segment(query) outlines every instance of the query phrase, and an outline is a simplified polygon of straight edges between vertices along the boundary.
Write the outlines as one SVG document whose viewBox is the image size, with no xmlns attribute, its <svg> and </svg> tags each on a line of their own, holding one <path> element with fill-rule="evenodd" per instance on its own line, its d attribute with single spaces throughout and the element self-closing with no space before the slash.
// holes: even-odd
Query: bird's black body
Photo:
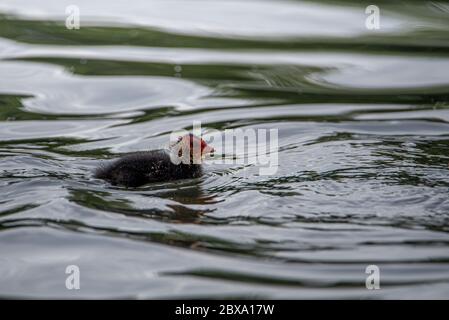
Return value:
<svg viewBox="0 0 449 320">
<path fill-rule="evenodd" d="M 95 173 L 95 177 L 106 180 L 115 185 L 121 185 L 129 187 L 136 187 L 153 182 L 161 182 L 179 179 L 192 178 L 200 176 L 202 172 L 200 164 L 185 164 L 181 163 L 177 165 L 172 162 L 170 158 L 170 154 L 165 150 L 154 150 L 129 154 L 98 168 Z"/>
</svg>

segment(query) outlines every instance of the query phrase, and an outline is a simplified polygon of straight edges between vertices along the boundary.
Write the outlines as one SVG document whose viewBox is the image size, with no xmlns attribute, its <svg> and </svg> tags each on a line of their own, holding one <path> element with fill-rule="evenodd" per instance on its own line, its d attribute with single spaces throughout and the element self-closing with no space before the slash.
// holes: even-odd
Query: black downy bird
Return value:
<svg viewBox="0 0 449 320">
<path fill-rule="evenodd" d="M 114 185 L 120 185 L 128 187 L 136 187 L 153 182 L 159 182 L 198 177 L 202 174 L 201 163 L 205 156 L 209 155 L 213 155 L 214 149 L 210 146 L 202 139 L 192 134 L 188 134 L 179 138 L 176 142 L 172 144 L 168 150 L 164 149 L 133 153 L 124 156 L 109 163 L 101 165 L 96 170 L 94 174 L 95 178 L 103 179 Z"/>
</svg>

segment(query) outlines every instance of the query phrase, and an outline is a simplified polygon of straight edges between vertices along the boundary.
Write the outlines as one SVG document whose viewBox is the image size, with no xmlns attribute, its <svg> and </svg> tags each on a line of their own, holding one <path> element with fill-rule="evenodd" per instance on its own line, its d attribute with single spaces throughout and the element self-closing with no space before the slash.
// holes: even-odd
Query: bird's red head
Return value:
<svg viewBox="0 0 449 320">
<path fill-rule="evenodd" d="M 177 156 L 181 158 L 182 156 L 185 160 L 189 160 L 191 164 L 192 163 L 200 163 L 203 158 L 208 155 L 213 155 L 214 151 L 214 148 L 210 146 L 201 138 L 190 133 L 183 136 L 178 137 L 178 139 L 171 147 L 172 151 L 177 152 Z"/>
</svg>

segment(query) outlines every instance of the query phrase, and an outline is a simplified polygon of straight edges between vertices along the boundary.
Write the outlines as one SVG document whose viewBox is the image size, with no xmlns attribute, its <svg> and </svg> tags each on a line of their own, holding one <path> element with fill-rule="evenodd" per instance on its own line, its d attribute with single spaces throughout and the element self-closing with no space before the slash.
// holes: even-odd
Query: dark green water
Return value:
<svg viewBox="0 0 449 320">
<path fill-rule="evenodd" d="M 2 0 L 0 7 L 0 297 L 39 298 L 373 298 L 449 298 L 449 1 L 375 1 L 381 11 L 380 30 L 368 30 L 365 25 L 367 1 L 134 1 L 49 1 Z M 159 148 L 167 144 L 170 131 L 190 128 L 194 120 L 200 120 L 206 133 L 214 129 L 279 129 L 279 167 L 275 175 L 261 177 L 257 166 L 206 164 L 202 178 L 149 185 L 134 190 L 116 187 L 92 178 L 92 170 L 103 160 L 126 152 Z M 64 26 L 66 5 L 78 4 L 81 12 L 81 30 L 69 30 Z M 366 290 L 366 266 L 378 265 L 381 273 L 381 290 Z M 80 269 L 81 290 L 66 290 L 66 266 L 77 265 Z M 244 151 L 237 149 L 235 157 L 245 157 Z"/>
</svg>

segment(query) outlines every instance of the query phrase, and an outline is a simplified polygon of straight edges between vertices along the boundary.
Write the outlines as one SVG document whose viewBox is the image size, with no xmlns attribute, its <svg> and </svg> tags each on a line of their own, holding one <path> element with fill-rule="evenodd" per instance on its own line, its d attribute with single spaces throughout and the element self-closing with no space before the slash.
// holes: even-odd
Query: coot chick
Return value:
<svg viewBox="0 0 449 320">
<path fill-rule="evenodd" d="M 136 187 L 153 182 L 159 182 L 198 177 L 202 174 L 201 164 L 202 160 L 205 156 L 214 152 L 214 149 L 208 145 L 203 139 L 197 137 L 192 134 L 188 134 L 182 137 L 179 137 L 177 141 L 171 145 L 169 150 L 157 150 L 133 153 L 124 156 L 110 163 L 103 165 L 96 169 L 94 176 L 107 181 L 114 185 L 120 185 L 128 187 Z"/>
</svg>

